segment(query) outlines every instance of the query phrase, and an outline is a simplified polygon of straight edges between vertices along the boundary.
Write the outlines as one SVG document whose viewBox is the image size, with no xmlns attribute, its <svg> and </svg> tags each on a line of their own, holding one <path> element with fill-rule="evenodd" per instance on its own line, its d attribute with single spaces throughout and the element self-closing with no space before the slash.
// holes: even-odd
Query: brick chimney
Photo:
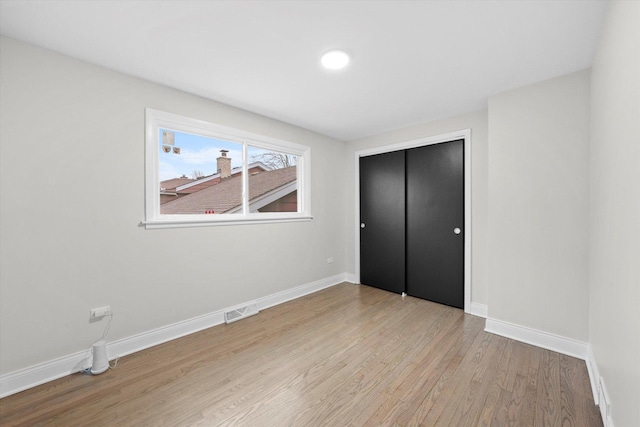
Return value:
<svg viewBox="0 0 640 427">
<path fill-rule="evenodd" d="M 221 156 L 217 158 L 217 173 L 219 173 L 221 179 L 231 177 L 231 158 L 227 157 L 228 150 L 220 150 Z"/>
</svg>

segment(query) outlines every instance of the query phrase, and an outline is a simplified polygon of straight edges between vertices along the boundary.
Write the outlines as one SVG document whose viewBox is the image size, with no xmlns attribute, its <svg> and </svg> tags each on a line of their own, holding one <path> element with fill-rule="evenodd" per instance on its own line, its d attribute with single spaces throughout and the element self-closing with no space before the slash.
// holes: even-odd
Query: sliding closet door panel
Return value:
<svg viewBox="0 0 640 427">
<path fill-rule="evenodd" d="M 405 288 L 405 152 L 399 151 L 360 158 L 360 283 L 402 294 Z"/>
<path fill-rule="evenodd" d="M 460 308 L 464 305 L 464 140 L 425 146 L 407 150 L 406 165 L 406 256 L 406 266 L 407 294 L 440 303 Z"/>
</svg>

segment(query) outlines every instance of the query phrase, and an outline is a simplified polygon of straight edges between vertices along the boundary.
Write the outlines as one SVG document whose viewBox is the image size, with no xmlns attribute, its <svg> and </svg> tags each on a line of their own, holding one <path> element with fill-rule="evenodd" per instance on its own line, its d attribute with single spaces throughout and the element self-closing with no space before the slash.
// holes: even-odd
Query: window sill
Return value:
<svg viewBox="0 0 640 427">
<path fill-rule="evenodd" d="M 139 226 L 144 226 L 146 230 L 155 229 L 190 228 L 195 227 L 225 226 L 234 225 L 266 224 L 271 223 L 302 222 L 310 221 L 314 218 L 311 216 L 292 216 L 290 217 L 253 218 L 225 219 L 217 220 L 205 219 L 201 220 L 197 219 L 174 219 L 141 221 Z"/>
</svg>

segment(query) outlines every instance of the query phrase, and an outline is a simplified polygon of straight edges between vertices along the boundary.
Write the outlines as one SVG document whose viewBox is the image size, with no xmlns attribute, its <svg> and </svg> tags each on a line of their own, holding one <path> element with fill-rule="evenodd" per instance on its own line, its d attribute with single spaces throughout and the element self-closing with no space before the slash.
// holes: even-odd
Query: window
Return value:
<svg viewBox="0 0 640 427">
<path fill-rule="evenodd" d="M 268 222 L 310 220 L 309 172 L 310 152 L 309 147 L 152 109 L 146 109 L 146 219 L 144 223 L 147 228 L 164 228 L 234 224 L 246 222 Z"/>
</svg>

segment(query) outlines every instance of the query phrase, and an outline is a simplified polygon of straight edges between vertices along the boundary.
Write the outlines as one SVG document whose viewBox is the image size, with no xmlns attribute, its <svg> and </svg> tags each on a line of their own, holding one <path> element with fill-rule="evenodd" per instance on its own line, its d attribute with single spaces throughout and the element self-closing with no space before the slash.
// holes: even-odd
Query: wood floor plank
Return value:
<svg viewBox="0 0 640 427">
<path fill-rule="evenodd" d="M 577 417 L 573 391 L 572 390 L 572 381 L 573 377 L 572 372 L 573 367 L 571 361 L 563 355 L 560 355 L 560 385 L 561 407 L 561 422 L 563 426 L 577 426 Z"/>
<path fill-rule="evenodd" d="M 537 397 L 537 390 L 538 374 L 541 354 L 544 350 L 533 346 L 529 346 L 529 363 L 526 368 L 528 370 L 522 374 L 526 374 L 525 381 L 525 392 L 523 398 L 523 406 L 519 417 L 520 425 L 533 427 L 535 424 Z"/>
<path fill-rule="evenodd" d="M 560 355 L 560 378 L 561 412 L 561 420 L 563 425 L 572 426 L 579 426 L 586 425 L 591 422 L 597 417 L 595 409 L 592 405 L 585 405 L 585 394 L 589 394 L 592 392 L 585 387 L 585 374 L 588 378 L 586 371 L 586 366 L 583 361 L 564 355 Z"/>
<path fill-rule="evenodd" d="M 392 337 L 381 349 L 377 350 L 370 362 L 375 364 L 375 375 L 360 369 L 356 371 L 353 383 L 349 383 L 346 388 L 335 390 L 330 400 L 322 400 L 322 403 L 337 407 L 325 421 L 329 422 L 333 419 L 340 419 L 345 411 L 344 406 L 338 406 L 337 402 L 344 398 L 348 399 L 357 392 L 359 399 L 359 406 L 366 407 L 368 402 L 374 398 L 375 391 L 389 382 L 393 378 L 395 370 L 400 370 L 411 358 L 415 352 L 419 350 L 414 344 L 418 342 L 424 342 L 433 334 L 428 320 L 417 322 L 410 315 L 404 318 L 398 326 L 401 332 Z M 408 297 L 405 304 L 415 304 L 416 300 Z M 433 305 L 430 310 L 438 312 L 442 309 Z M 300 418 L 300 422 L 306 421 Z"/>
<path fill-rule="evenodd" d="M 561 405 L 560 392 L 559 354 L 550 351 L 542 353 L 539 370 L 538 387 L 536 403 L 536 426 L 540 426 L 559 425 L 561 416 L 560 409 Z"/>
<path fill-rule="evenodd" d="M 473 343 L 468 349 L 464 357 L 461 361 L 460 366 L 454 373 L 450 382 L 450 386 L 444 395 L 444 399 L 440 399 L 437 405 L 431 408 L 422 422 L 425 425 L 464 425 L 469 422 L 468 418 L 470 410 L 473 414 L 479 405 L 473 403 L 478 396 L 474 396 L 478 388 L 478 381 L 488 366 L 492 366 L 491 360 L 485 359 L 486 352 L 493 356 L 495 352 L 501 350 L 500 346 L 490 346 L 492 337 L 489 333 L 480 332 Z"/>
<path fill-rule="evenodd" d="M 440 417 L 448 410 L 454 410 L 453 405 L 448 407 L 448 402 L 453 398 L 453 394 L 457 381 L 466 375 L 466 368 L 463 364 L 469 350 L 473 345 L 474 341 L 483 337 L 478 338 L 482 333 L 484 322 L 476 323 L 473 318 L 468 320 L 465 315 L 465 321 L 462 330 L 462 335 L 457 343 L 450 348 L 453 352 L 452 357 L 441 375 L 438 375 L 434 385 L 416 410 L 411 422 L 418 421 L 418 417 L 423 417 L 420 421 L 420 425 L 436 425 Z"/>
<path fill-rule="evenodd" d="M 455 331 L 463 319 L 461 313 L 447 309 L 442 316 L 438 317 L 425 334 L 422 339 L 416 339 L 412 346 L 413 352 L 405 356 L 403 364 L 399 364 L 395 369 L 397 373 L 380 385 L 372 401 L 352 420 L 351 425 L 375 424 L 377 418 L 384 417 L 399 409 L 398 401 L 407 402 L 412 395 L 414 402 L 417 396 L 429 390 L 429 382 L 438 376 L 432 375 L 428 378 L 424 378 L 424 370 L 432 370 L 431 366 L 442 365 L 442 370 L 446 364 L 442 364 L 441 359 L 446 354 L 438 350 L 448 346 L 448 342 L 455 340 Z"/>
<path fill-rule="evenodd" d="M 473 362 L 476 366 L 466 390 L 462 386 L 457 392 L 465 398 L 460 399 L 460 403 L 450 424 L 457 425 L 477 425 L 482 410 L 482 406 L 476 402 L 488 394 L 491 386 L 491 381 L 486 380 L 495 377 L 499 371 L 498 362 L 503 354 L 508 340 L 490 334 L 486 334 L 485 347 L 481 347 L 482 352 L 476 352 Z M 461 380 L 460 385 L 465 384 Z"/>
<path fill-rule="evenodd" d="M 72 375 L 0 400 L 0 425 L 5 426 L 261 426 L 393 426 L 558 425 L 601 426 L 598 410 L 593 403 L 585 362 L 486 333 L 483 320 L 456 309 L 413 298 L 396 295 L 378 289 L 345 283 L 274 307 L 236 323 L 214 327 L 122 358 L 116 368 L 98 376 Z"/>
<path fill-rule="evenodd" d="M 477 426 L 488 426 L 492 425 L 497 416 L 498 410 L 498 404 L 501 400 L 501 391 L 506 388 L 507 373 L 507 369 L 513 353 L 513 348 L 516 341 L 504 339 L 506 341 L 504 350 L 500 357 L 497 365 L 497 369 L 488 389 L 485 394 L 485 398 L 482 406 L 482 410 L 477 420 Z"/>
<path fill-rule="evenodd" d="M 407 370 L 402 372 L 402 376 L 396 379 L 385 388 L 382 397 L 386 396 L 392 406 L 384 405 L 377 406 L 378 410 L 366 421 L 368 425 L 385 425 L 390 423 L 394 420 L 401 422 L 415 414 L 427 393 L 435 386 L 442 372 L 449 366 L 457 351 L 455 344 L 461 340 L 461 330 L 457 325 L 464 323 L 464 317 L 459 317 L 450 327 L 442 328 L 442 332 L 437 335 L 432 345 L 423 347 L 423 351 L 418 354 Z M 442 351 L 442 349 L 451 349 L 448 351 Z M 427 371 L 431 375 L 424 375 Z"/>
<path fill-rule="evenodd" d="M 450 344 L 459 340 L 459 334 L 454 330 L 440 337 L 434 346 L 430 346 L 430 351 L 418 358 L 402 372 L 402 376 L 385 388 L 382 397 L 386 397 L 390 400 L 384 404 L 377 406 L 377 410 L 371 416 L 367 422 L 368 425 L 382 425 L 389 424 L 394 419 L 411 414 L 410 407 L 421 400 L 426 393 L 433 388 L 439 376 L 436 372 L 443 372 L 448 365 L 455 351 L 451 350 L 444 352 L 431 352 L 436 348 L 449 348 Z M 425 369 L 435 375 L 424 375 Z"/>
</svg>

